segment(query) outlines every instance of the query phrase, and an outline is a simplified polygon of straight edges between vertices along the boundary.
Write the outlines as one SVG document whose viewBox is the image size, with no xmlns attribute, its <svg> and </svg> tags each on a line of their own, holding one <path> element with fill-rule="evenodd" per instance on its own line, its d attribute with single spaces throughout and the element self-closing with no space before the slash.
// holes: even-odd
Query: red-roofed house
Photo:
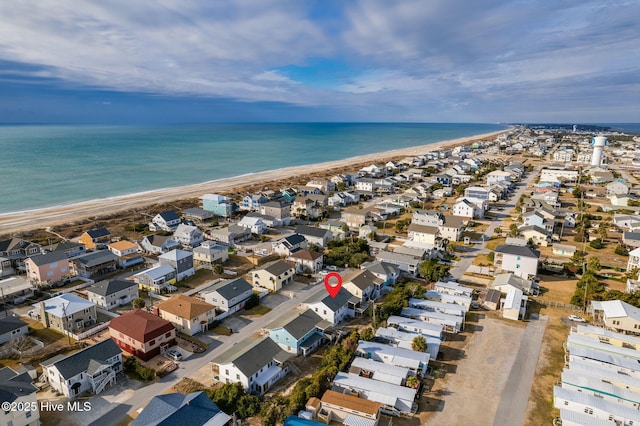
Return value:
<svg viewBox="0 0 640 426">
<path fill-rule="evenodd" d="M 285 259 L 296 264 L 296 273 L 306 273 L 307 271 L 311 271 L 311 273 L 316 273 L 322 268 L 323 262 L 323 254 L 318 252 L 312 252 L 308 250 L 298 250 Z"/>
<path fill-rule="evenodd" d="M 143 310 L 137 310 L 131 311 L 111 320 L 109 327 L 110 334 L 112 338 L 121 349 L 143 360 L 148 360 L 161 352 L 161 348 L 167 348 L 176 345 L 176 333 L 174 325 L 166 320 Z"/>
</svg>

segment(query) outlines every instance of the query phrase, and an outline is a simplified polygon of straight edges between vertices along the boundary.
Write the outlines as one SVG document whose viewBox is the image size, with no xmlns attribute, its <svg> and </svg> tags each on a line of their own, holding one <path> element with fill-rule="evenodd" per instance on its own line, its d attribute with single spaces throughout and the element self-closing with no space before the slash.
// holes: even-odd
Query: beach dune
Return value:
<svg viewBox="0 0 640 426">
<path fill-rule="evenodd" d="M 325 172 L 330 169 L 344 168 L 365 162 L 380 162 L 384 160 L 404 156 L 414 156 L 442 148 L 449 148 L 479 140 L 491 139 L 510 130 L 495 132 L 439 142 L 432 144 L 399 149 L 353 157 L 341 160 L 291 167 L 197 184 L 151 191 L 143 193 L 126 195 L 28 211 L 0 214 L 0 235 L 11 234 L 53 226 L 63 225 L 89 218 L 103 216 L 149 205 L 199 197 L 206 193 L 228 192 L 238 187 L 289 178 L 294 176 Z"/>
</svg>

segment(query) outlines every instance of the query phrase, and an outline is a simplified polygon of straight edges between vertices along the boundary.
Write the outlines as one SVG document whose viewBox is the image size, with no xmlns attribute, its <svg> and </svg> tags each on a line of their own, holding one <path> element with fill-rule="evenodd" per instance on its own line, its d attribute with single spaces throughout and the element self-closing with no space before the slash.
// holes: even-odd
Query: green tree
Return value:
<svg viewBox="0 0 640 426">
<path fill-rule="evenodd" d="M 602 249 L 604 246 L 601 239 L 599 238 L 597 238 L 589 242 L 590 247 L 596 249 Z"/>
<path fill-rule="evenodd" d="M 498 236 L 502 235 L 503 230 L 502 229 L 502 228 L 498 226 L 494 230 L 494 234 L 498 235 Z"/>
<path fill-rule="evenodd" d="M 601 268 L 601 266 L 600 261 L 598 257 L 593 256 L 588 258 L 587 263 L 587 271 L 594 273 L 598 272 Z"/>
<path fill-rule="evenodd" d="M 220 275 L 224 272 L 224 268 L 223 265 L 219 264 L 215 264 L 213 268 L 213 272 L 214 272 L 219 275 Z"/>
<path fill-rule="evenodd" d="M 421 276 L 425 279 L 429 281 L 437 281 L 447 276 L 449 272 L 450 266 L 439 263 L 438 261 L 433 259 L 429 259 L 421 263 L 419 267 L 419 272 Z"/>
<path fill-rule="evenodd" d="M 625 246 L 621 244 L 618 244 L 615 249 L 615 254 L 622 256 L 628 256 L 629 254 L 629 253 Z"/>
<path fill-rule="evenodd" d="M 491 262 L 494 262 L 495 258 L 495 253 L 494 251 L 490 251 L 487 255 L 487 259 Z"/>
<path fill-rule="evenodd" d="M 518 225 L 514 223 L 512 223 L 509 228 L 509 235 L 512 237 L 517 237 L 519 233 Z"/>
<path fill-rule="evenodd" d="M 427 344 L 426 339 L 422 336 L 416 336 L 412 341 L 412 350 L 416 351 L 417 352 L 425 352 L 427 349 Z"/>
<path fill-rule="evenodd" d="M 346 233 L 350 230 L 348 225 L 345 223 L 341 226 L 341 230 Z"/>
<path fill-rule="evenodd" d="M 576 198 L 581 198 L 583 192 L 579 185 L 577 185 L 572 192 L 572 195 Z"/>
<path fill-rule="evenodd" d="M 140 298 L 137 298 L 133 300 L 132 304 L 135 309 L 141 309 L 145 307 L 146 305 L 146 303 L 144 299 Z"/>
<path fill-rule="evenodd" d="M 374 339 L 375 335 L 375 334 L 372 327 L 366 327 L 368 328 L 364 329 L 360 335 L 361 340 L 367 341 L 371 341 Z"/>
<path fill-rule="evenodd" d="M 418 387 L 420 380 L 415 376 L 411 376 L 407 379 L 406 383 L 407 387 L 415 389 Z"/>
</svg>

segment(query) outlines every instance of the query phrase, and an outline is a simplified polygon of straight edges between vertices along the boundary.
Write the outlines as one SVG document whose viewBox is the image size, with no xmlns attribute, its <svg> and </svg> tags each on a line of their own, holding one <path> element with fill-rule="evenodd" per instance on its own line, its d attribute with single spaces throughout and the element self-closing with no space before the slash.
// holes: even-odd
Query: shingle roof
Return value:
<svg viewBox="0 0 640 426">
<path fill-rule="evenodd" d="M 170 331 L 175 329 L 174 325 L 164 319 L 138 308 L 137 310 L 127 312 L 120 316 L 111 320 L 109 328 L 128 336 L 140 342 L 146 342 Z"/>
<path fill-rule="evenodd" d="M 214 362 L 221 364 L 228 363 L 233 363 L 246 377 L 250 377 L 273 360 L 277 358 L 282 359 L 292 356 L 280 348 L 274 341 L 269 338 L 265 338 L 257 341 L 249 338 L 239 343 L 216 358 Z"/>
<path fill-rule="evenodd" d="M 262 269 L 273 275 L 277 276 L 289 270 L 293 269 L 293 267 L 287 263 L 281 260 L 278 260 L 265 265 Z"/>
<path fill-rule="evenodd" d="M 59 358 L 59 356 L 54 357 L 41 363 L 45 366 L 54 365 L 59 371 L 63 378 L 68 379 L 73 377 L 82 372 L 87 371 L 92 360 L 104 362 L 108 359 L 122 353 L 121 350 L 111 338 L 109 338 L 68 356 Z"/>
<path fill-rule="evenodd" d="M 25 326 L 28 324 L 21 320 L 17 317 L 12 316 L 8 316 L 8 317 L 0 319 L 0 335 L 7 333 Z"/>
<path fill-rule="evenodd" d="M 77 262 L 89 268 L 103 264 L 117 261 L 118 257 L 106 249 L 98 251 L 87 253 L 73 258 L 72 260 Z"/>
<path fill-rule="evenodd" d="M 376 261 L 363 263 L 361 266 L 361 268 L 369 271 L 375 274 L 380 274 L 389 275 L 396 274 L 399 270 L 397 266 L 393 264 L 379 260 Z"/>
<path fill-rule="evenodd" d="M 321 238 L 325 236 L 329 231 L 325 229 L 307 226 L 305 225 L 300 225 L 296 227 L 296 233 L 298 234 L 305 235 L 309 235 L 315 237 Z"/>
<path fill-rule="evenodd" d="M 225 413 L 202 391 L 198 391 L 187 395 L 176 393 L 164 394 L 155 396 L 131 424 L 131 426 L 185 426 L 224 425 L 228 423 L 231 417 Z M 215 418 L 215 422 L 210 424 L 210 421 Z"/>
<path fill-rule="evenodd" d="M 12 402 L 20 397 L 32 394 L 38 390 L 33 384 L 33 381 L 27 372 L 20 374 L 8 367 L 4 367 L 0 369 L 0 400 L 4 402 Z"/>
<path fill-rule="evenodd" d="M 334 298 L 329 295 L 321 297 L 320 301 L 326 306 L 333 312 L 337 312 L 340 308 L 344 307 L 352 296 L 352 294 L 342 287 Z M 319 293 L 322 296 L 323 292 Z"/>
<path fill-rule="evenodd" d="M 318 252 L 312 252 L 308 250 L 299 250 L 289 256 L 293 258 L 305 260 L 310 260 L 312 261 L 317 259 L 323 256 L 323 254 Z"/>
<path fill-rule="evenodd" d="M 101 296 L 107 296 L 128 288 L 138 286 L 134 281 L 118 280 L 114 280 L 104 281 L 97 283 L 89 288 L 88 291 Z"/>
<path fill-rule="evenodd" d="M 253 286 L 244 279 L 242 278 L 235 278 L 237 279 L 225 280 L 212 286 L 207 289 L 209 291 L 217 291 L 221 296 L 227 300 L 230 300 L 248 291 L 253 289 Z"/>
<path fill-rule="evenodd" d="M 97 229 L 93 229 L 85 232 L 93 239 L 110 236 L 112 234 L 105 228 L 99 228 Z"/>
<path fill-rule="evenodd" d="M 382 280 L 374 275 L 370 271 L 364 270 L 357 270 L 352 273 L 344 278 L 344 282 L 347 283 L 351 282 L 357 287 L 362 290 L 363 290 L 373 285 L 382 283 Z"/>
<path fill-rule="evenodd" d="M 150 278 L 154 280 L 158 279 L 172 273 L 175 273 L 175 269 L 169 265 L 160 265 L 148 269 L 135 275 L 146 275 Z"/>
<path fill-rule="evenodd" d="M 538 259 L 541 255 L 537 251 L 525 246 L 505 245 L 501 245 L 496 248 L 495 253 L 501 253 L 510 254 Z"/>
<path fill-rule="evenodd" d="M 311 310 L 309 308 L 298 316 L 293 319 L 283 326 L 283 329 L 287 331 L 293 337 L 298 340 L 300 339 L 312 330 L 322 321 L 323 321 L 321 317 Z"/>
<path fill-rule="evenodd" d="M 173 297 L 168 300 L 160 302 L 157 306 L 159 309 L 190 320 L 210 310 L 214 310 L 215 306 L 208 303 L 189 296 L 183 295 L 182 294 Z"/>
<path fill-rule="evenodd" d="M 408 230 L 410 232 L 416 232 L 426 234 L 431 234 L 433 235 L 438 233 L 439 231 L 438 227 L 415 224 L 413 224 L 413 223 L 409 225 Z"/>
<path fill-rule="evenodd" d="M 167 222 L 175 221 L 176 220 L 180 220 L 180 218 L 175 212 L 175 211 L 170 210 L 172 211 L 165 211 L 158 214 L 161 217 Z"/>
<path fill-rule="evenodd" d="M 46 250 L 51 252 L 58 251 L 62 251 L 69 250 L 73 249 L 77 247 L 84 247 L 84 244 L 74 242 L 70 241 L 64 241 L 52 244 L 51 244 L 43 248 Z"/>
<path fill-rule="evenodd" d="M 160 247 L 164 244 L 167 239 L 172 239 L 171 236 L 167 236 L 155 234 L 153 234 L 145 237 L 150 244 L 154 246 Z"/>
<path fill-rule="evenodd" d="M 55 262 L 66 261 L 68 260 L 67 255 L 62 251 L 51 251 L 53 252 L 43 254 L 39 254 L 35 256 L 31 256 L 29 259 L 37 266 L 48 265 Z"/>
<path fill-rule="evenodd" d="M 307 240 L 301 235 L 296 233 L 283 238 L 279 240 L 290 247 L 298 245 L 302 243 Z"/>
<path fill-rule="evenodd" d="M 173 261 L 177 261 L 179 260 L 188 258 L 193 256 L 194 255 L 190 252 L 178 249 L 175 249 L 170 251 L 159 256 L 158 259 L 164 259 Z"/>
</svg>

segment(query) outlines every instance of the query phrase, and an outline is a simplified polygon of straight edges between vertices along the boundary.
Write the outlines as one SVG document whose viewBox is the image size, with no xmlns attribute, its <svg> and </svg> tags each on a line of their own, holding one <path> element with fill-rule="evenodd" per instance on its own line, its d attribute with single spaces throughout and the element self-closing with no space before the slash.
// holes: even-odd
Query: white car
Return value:
<svg viewBox="0 0 640 426">
<path fill-rule="evenodd" d="M 182 355 L 179 351 L 175 350 L 171 350 L 166 353 L 166 355 L 167 357 L 175 361 L 180 361 L 182 357 Z"/>
<path fill-rule="evenodd" d="M 568 318 L 570 321 L 582 323 L 586 323 L 587 321 L 583 318 L 579 316 L 575 315 L 569 315 Z"/>
</svg>

